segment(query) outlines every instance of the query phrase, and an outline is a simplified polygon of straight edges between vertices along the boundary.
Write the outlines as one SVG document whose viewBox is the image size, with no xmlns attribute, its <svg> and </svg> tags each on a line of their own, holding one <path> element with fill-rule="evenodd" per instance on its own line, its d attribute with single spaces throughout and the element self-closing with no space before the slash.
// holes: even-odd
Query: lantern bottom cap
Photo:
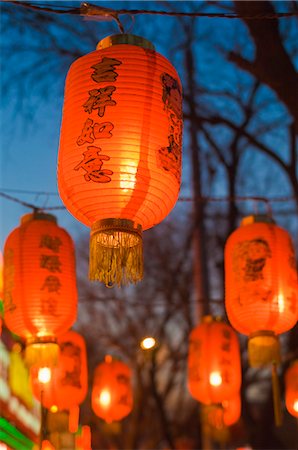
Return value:
<svg viewBox="0 0 298 450">
<path fill-rule="evenodd" d="M 143 277 L 143 258 L 142 229 L 141 225 L 136 224 L 132 221 L 127 219 L 104 219 L 96 222 L 92 225 L 90 239 L 89 278 L 94 281 L 97 280 L 102 282 L 108 287 L 112 287 L 116 284 L 119 286 L 140 281 Z"/>
<path fill-rule="evenodd" d="M 56 366 L 58 362 L 59 348 L 58 344 L 54 338 L 35 338 L 27 340 L 26 344 L 25 353 L 25 362 L 28 367 L 33 367 L 31 366 L 37 365 L 40 367 L 49 367 Z"/>
<path fill-rule="evenodd" d="M 249 363 L 250 367 L 263 367 L 273 363 L 280 364 L 281 359 L 280 352 L 279 338 L 274 332 L 270 331 L 260 331 L 250 335 L 248 342 L 248 353 Z"/>
</svg>

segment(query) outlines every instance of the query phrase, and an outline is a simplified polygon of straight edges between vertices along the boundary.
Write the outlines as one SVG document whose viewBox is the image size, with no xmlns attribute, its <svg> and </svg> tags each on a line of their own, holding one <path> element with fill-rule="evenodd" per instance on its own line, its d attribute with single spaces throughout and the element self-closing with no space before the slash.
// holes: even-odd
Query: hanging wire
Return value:
<svg viewBox="0 0 298 450">
<path fill-rule="evenodd" d="M 66 207 L 61 205 L 53 206 L 45 206 L 47 200 L 49 195 L 58 195 L 58 193 L 51 192 L 19 190 L 15 189 L 10 189 L 0 188 L 0 196 L 10 201 L 20 204 L 25 207 L 38 211 L 66 210 Z M 257 196 L 238 196 L 232 197 L 226 196 L 228 197 L 201 197 L 197 198 L 196 201 L 207 203 L 210 202 L 219 202 L 252 201 L 254 205 L 256 215 L 258 211 L 257 202 L 261 202 L 265 203 L 268 215 L 272 217 L 273 213 L 270 203 L 273 202 L 279 202 L 283 203 L 291 201 L 295 201 L 295 197 L 273 197 L 269 198 Z M 46 200 L 43 206 L 38 206 L 32 203 L 27 202 L 6 193 L 3 191 L 13 192 L 17 192 L 21 194 L 25 194 L 46 195 Z M 185 202 L 187 203 L 195 201 L 193 197 L 180 197 L 177 202 Z"/>
<path fill-rule="evenodd" d="M 67 209 L 63 206 L 42 207 L 41 207 L 31 203 L 26 202 L 17 198 L 7 194 L 3 192 L 0 192 L 0 196 L 6 199 L 16 203 L 21 204 L 21 205 L 34 210 L 35 211 L 43 211 L 48 210 L 46 211 L 53 210 L 63 210 Z"/>
<path fill-rule="evenodd" d="M 187 12 L 179 11 L 166 11 L 137 9 L 121 9 L 117 10 L 100 6 L 90 4 L 86 2 L 83 2 L 80 7 L 67 9 L 60 9 L 65 7 L 60 5 L 61 6 L 54 8 L 45 7 L 43 3 L 42 6 L 21 1 L 6 0 L 6 2 L 25 7 L 42 12 L 62 14 L 68 14 L 86 16 L 97 16 L 99 21 L 106 17 L 106 20 L 110 20 L 111 16 L 117 22 L 120 29 L 123 28 L 118 16 L 125 14 L 134 15 L 143 14 L 152 15 L 175 16 L 200 17 L 211 18 L 239 19 L 254 20 L 271 20 L 296 16 L 298 16 L 298 11 L 266 13 L 254 14 L 218 13 Z"/>
</svg>

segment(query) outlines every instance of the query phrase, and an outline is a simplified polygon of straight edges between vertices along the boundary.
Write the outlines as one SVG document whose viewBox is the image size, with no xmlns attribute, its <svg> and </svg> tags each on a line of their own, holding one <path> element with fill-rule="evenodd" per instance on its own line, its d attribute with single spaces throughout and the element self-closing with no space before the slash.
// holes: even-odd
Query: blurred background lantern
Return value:
<svg viewBox="0 0 298 450">
<path fill-rule="evenodd" d="M 86 348 L 84 339 L 81 335 L 71 330 L 58 338 L 58 343 L 60 349 L 57 366 L 51 368 L 38 366 L 37 364 L 30 368 L 30 375 L 34 396 L 42 402 L 42 406 L 48 409 L 52 412 L 67 410 L 69 413 L 69 431 L 73 433 L 77 430 L 79 418 L 79 406 L 84 400 L 86 396 L 88 387 L 87 364 Z"/>
<path fill-rule="evenodd" d="M 219 320 L 215 320 L 210 316 L 205 316 L 201 324 L 194 328 L 190 334 L 189 342 L 188 367 L 188 387 L 191 394 L 198 401 L 206 405 L 211 404 L 220 403 L 233 397 L 239 392 L 241 385 L 241 365 L 239 345 L 237 335 L 233 329 L 227 324 Z"/>
<path fill-rule="evenodd" d="M 274 361 L 279 362 L 280 358 L 278 335 L 289 330 L 296 324 L 298 317 L 298 289 L 294 250 L 289 234 L 283 229 L 277 226 L 271 218 L 257 215 L 244 218 L 241 223 L 241 227 L 233 232 L 227 241 L 225 249 L 225 298 L 227 314 L 231 324 L 237 331 L 249 336 L 248 348 L 250 366 L 259 367 Z"/>
<path fill-rule="evenodd" d="M 285 402 L 287 410 L 290 414 L 297 418 L 298 418 L 298 360 L 295 360 L 292 364 L 287 370 L 284 377 L 285 381 Z"/>
<path fill-rule="evenodd" d="M 133 400 L 131 378 L 131 371 L 129 367 L 122 362 L 115 360 L 114 361 L 110 355 L 107 355 L 104 362 L 98 365 L 95 370 L 92 393 L 92 409 L 97 416 L 103 419 L 108 423 L 115 421 L 119 421 L 125 417 L 131 412 L 133 405 Z"/>
<path fill-rule="evenodd" d="M 228 427 L 237 423 L 241 416 L 241 397 L 240 392 L 233 397 L 228 400 L 226 400 L 222 402 L 223 414 L 223 421 L 224 425 Z"/>
<path fill-rule="evenodd" d="M 39 212 L 35 212 L 22 217 L 20 226 L 11 232 L 5 243 L 4 252 L 4 296 L 3 294 L 5 322 L 10 331 L 26 340 L 26 350 L 25 359 L 29 366 L 36 362 L 48 365 L 56 362 L 59 348 L 56 341 L 56 337 L 66 332 L 76 319 L 77 303 L 77 296 L 74 246 L 71 238 L 68 233 L 57 225 L 55 216 Z"/>
<path fill-rule="evenodd" d="M 3 255 L 1 251 L 0 252 L 0 337 L 2 333 L 3 317 Z"/>
<path fill-rule="evenodd" d="M 4 306 L 5 322 L 9 330 L 26 340 L 26 361 L 29 366 L 35 363 L 49 365 L 56 362 L 59 349 L 55 338 L 69 329 L 76 319 L 77 297 L 74 248 L 72 240 L 68 233 L 57 225 L 55 217 L 49 214 L 35 212 L 22 217 L 20 226 L 11 232 L 5 243 L 4 252 Z"/>
<path fill-rule="evenodd" d="M 148 41 L 140 37 L 126 34 L 107 37 L 98 43 L 97 50 L 77 59 L 69 70 L 66 82 L 58 161 L 58 184 L 60 196 L 66 207 L 72 215 L 91 229 L 89 274 L 90 280 L 100 280 L 108 286 L 116 284 L 136 283 L 143 275 L 142 231 L 159 223 L 167 216 L 176 203 L 180 187 L 181 170 L 182 122 L 182 87 L 177 73 L 168 60 L 154 50 L 154 46 Z"/>
<path fill-rule="evenodd" d="M 1 251 L 0 252 L 0 301 L 2 301 L 3 297 L 3 255 Z"/>
</svg>

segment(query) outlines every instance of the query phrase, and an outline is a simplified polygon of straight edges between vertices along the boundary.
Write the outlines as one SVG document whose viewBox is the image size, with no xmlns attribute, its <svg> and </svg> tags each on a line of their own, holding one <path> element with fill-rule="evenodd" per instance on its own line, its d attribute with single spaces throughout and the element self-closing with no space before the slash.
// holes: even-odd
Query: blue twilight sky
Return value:
<svg viewBox="0 0 298 450">
<path fill-rule="evenodd" d="M 63 98 L 64 81 L 69 64 L 75 59 L 74 53 L 83 54 L 93 50 L 99 40 L 108 35 L 120 32 L 114 20 L 106 22 L 85 20 L 79 16 L 64 16 L 42 13 L 46 19 L 53 20 L 52 24 L 38 22 L 40 30 L 32 29 L 31 23 L 32 11 L 19 5 L 1 5 L 1 89 L 0 120 L 1 168 L 0 191 L 24 201 L 43 207 L 62 205 L 57 193 L 56 166 Z M 241 49 L 242 54 L 251 59 L 254 51 L 248 32 L 240 20 L 214 19 L 196 19 L 196 76 L 200 85 L 210 89 L 241 93 L 243 99 L 247 96 L 253 80 L 249 75 L 227 62 L 223 54 L 224 49 Z M 129 16 L 120 16 L 126 29 L 132 33 L 144 36 L 155 44 L 156 50 L 168 58 L 175 66 L 183 81 L 183 62 L 184 52 L 179 33 L 175 35 L 177 29 L 177 19 L 169 16 L 137 15 L 133 24 Z M 238 195 L 255 195 L 288 196 L 292 194 L 285 175 L 273 164 L 268 171 L 268 160 L 254 151 L 246 151 L 240 170 L 241 184 Z M 267 104 L 251 124 L 251 129 L 276 121 L 279 125 L 263 135 L 262 140 L 280 155 L 286 155 L 288 147 L 287 126 L 290 120 L 285 108 L 267 87 L 262 86 L 255 101 Z M 218 11 L 218 7 L 202 2 L 126 2 L 111 1 L 94 3 L 113 8 L 162 9 Z M 19 224 L 21 216 L 31 210 L 15 202 L 0 197 L 1 226 L 0 231 L 0 246 L 1 250 L 9 232 Z M 236 121 L 241 119 L 242 113 L 237 104 L 222 97 L 209 97 L 207 102 L 202 94 L 202 107 L 222 111 Z M 87 228 L 74 219 L 67 211 L 53 211 L 59 222 L 75 239 L 83 232 L 88 232 Z M 186 126 L 184 135 L 183 158 L 183 180 L 181 196 L 189 196 L 191 192 L 191 174 L 188 159 L 188 130 Z M 204 185 L 205 195 L 226 196 L 226 184 L 223 170 L 217 165 L 212 186 Z M 289 28 L 286 43 L 290 51 L 293 46 L 297 35 L 292 25 L 295 19 L 281 23 L 281 29 Z M 281 217 L 282 224 L 293 233 L 298 228 L 296 215 Z M 45 3 L 48 7 L 79 6 L 80 2 L 53 1 L 37 2 L 38 6 Z M 229 132 L 219 127 L 214 137 L 229 140 Z M 279 203 L 278 207 L 293 211 L 293 202 Z M 275 2 L 277 8 L 285 9 L 287 2 Z M 79 30 L 76 37 L 67 31 L 69 27 Z M 182 210 L 182 203 L 178 203 L 171 215 Z M 209 150 L 205 142 L 201 141 L 205 157 Z M 58 52 L 54 52 L 51 48 L 56 39 Z M 232 2 L 221 2 L 223 6 L 230 7 Z M 44 191 L 48 194 L 36 194 Z M 248 173 L 248 166 L 252 172 Z"/>
</svg>

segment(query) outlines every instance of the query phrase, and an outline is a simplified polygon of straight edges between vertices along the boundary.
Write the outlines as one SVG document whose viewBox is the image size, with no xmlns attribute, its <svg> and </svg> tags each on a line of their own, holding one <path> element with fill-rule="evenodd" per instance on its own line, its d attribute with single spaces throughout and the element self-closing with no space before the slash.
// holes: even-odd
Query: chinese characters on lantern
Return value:
<svg viewBox="0 0 298 450">
<path fill-rule="evenodd" d="M 83 154 L 83 159 L 73 169 L 78 170 L 82 168 L 86 172 L 84 177 L 87 182 L 92 181 L 98 183 L 107 183 L 111 181 L 112 171 L 103 167 L 105 161 L 109 161 L 110 157 L 102 153 L 102 148 L 96 145 L 87 145 Z M 112 97 L 117 87 L 110 85 L 98 89 L 93 89 L 89 91 L 89 97 L 83 106 L 85 112 L 90 114 L 96 109 L 100 119 L 104 116 L 107 106 L 115 106 L 116 102 Z M 88 118 L 83 126 L 81 133 L 77 140 L 77 145 L 82 146 L 86 144 L 92 144 L 97 140 L 105 138 L 111 138 L 114 125 L 110 122 L 94 122 L 92 118 Z M 105 57 L 100 62 L 90 67 L 95 70 L 91 76 L 92 80 L 96 83 L 115 82 L 118 76 L 115 67 L 122 64 L 118 59 Z"/>
<path fill-rule="evenodd" d="M 202 380 L 202 341 L 198 339 L 191 339 L 190 342 L 190 348 L 189 355 L 190 353 L 189 364 L 188 375 L 190 380 L 194 382 L 201 382 Z"/>
<path fill-rule="evenodd" d="M 229 384 L 231 379 L 230 372 L 234 370 L 231 364 L 231 358 L 230 354 L 231 348 L 231 331 L 227 329 L 223 328 L 221 333 L 222 341 L 220 350 L 221 350 L 219 362 L 221 377 L 222 383 L 226 383 Z"/>
<path fill-rule="evenodd" d="M 158 159 L 159 163 L 164 170 L 173 174 L 177 179 L 179 183 L 181 175 L 181 165 L 182 125 L 182 94 L 177 80 L 167 73 L 161 73 L 161 80 L 163 89 L 162 100 L 164 104 L 164 108 L 167 113 L 169 123 L 168 136 L 168 141 L 169 145 L 158 149 Z"/>
<path fill-rule="evenodd" d="M 72 386 L 76 388 L 81 388 L 81 377 L 82 367 L 81 369 L 82 364 L 81 349 L 78 345 L 74 345 L 71 341 L 64 341 L 60 346 L 61 356 L 63 367 L 65 367 L 65 370 L 61 379 L 61 386 Z"/>
<path fill-rule="evenodd" d="M 42 235 L 40 239 L 40 247 L 42 250 L 40 257 L 40 268 L 45 269 L 46 273 L 45 278 L 42 280 L 40 289 L 41 293 L 40 314 L 56 317 L 58 316 L 57 305 L 57 296 L 60 295 L 61 283 L 60 275 L 62 272 L 61 261 L 59 255 L 60 251 L 60 247 L 62 243 L 59 237 L 56 237 L 48 235 Z"/>
</svg>

